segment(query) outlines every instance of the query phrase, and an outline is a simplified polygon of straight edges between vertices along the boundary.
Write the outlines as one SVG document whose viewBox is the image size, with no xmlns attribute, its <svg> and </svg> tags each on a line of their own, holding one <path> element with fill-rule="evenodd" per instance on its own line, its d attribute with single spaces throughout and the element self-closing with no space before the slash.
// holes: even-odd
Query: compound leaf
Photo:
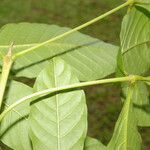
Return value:
<svg viewBox="0 0 150 150">
<path fill-rule="evenodd" d="M 84 92 L 81 90 L 74 91 L 66 91 L 66 93 L 62 93 L 54 95 L 49 95 L 41 100 L 34 103 L 32 105 L 29 119 L 31 128 L 30 135 L 33 145 L 33 149 L 38 150 L 44 149 L 45 150 L 83 150 L 84 142 L 86 137 L 87 127 L 87 111 Z M 79 82 L 78 80 L 72 71 L 69 65 L 66 64 L 62 59 L 58 58 L 54 58 L 50 63 L 38 76 L 34 87 L 35 91 L 40 91 L 45 89 L 63 86 Z"/>
<path fill-rule="evenodd" d="M 15 108 L 15 109 L 5 116 L 1 123 L 0 130 L 0 138 L 2 142 L 11 148 L 15 150 L 32 150 L 31 144 L 28 133 L 28 127 L 29 129 L 28 122 L 28 115 L 30 110 L 29 103 L 30 102 L 26 102 Z M 21 83 L 20 82 L 12 81 L 10 84 L 8 92 L 6 98 L 5 105 L 5 109 L 10 105 L 15 102 L 19 99 L 32 93 L 32 88 L 28 87 L 28 86 Z"/>
</svg>

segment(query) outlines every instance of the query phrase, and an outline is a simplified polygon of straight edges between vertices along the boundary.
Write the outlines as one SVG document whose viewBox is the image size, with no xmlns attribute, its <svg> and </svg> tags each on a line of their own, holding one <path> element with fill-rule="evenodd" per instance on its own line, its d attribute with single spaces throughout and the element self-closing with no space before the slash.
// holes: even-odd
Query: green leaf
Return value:
<svg viewBox="0 0 150 150">
<path fill-rule="evenodd" d="M 150 14 L 148 15 L 141 11 L 140 11 L 133 7 L 125 17 L 124 17 L 122 25 L 121 34 L 121 52 L 122 54 L 125 71 L 126 72 L 129 74 L 136 74 L 140 75 L 145 73 L 149 70 L 150 66 L 150 22 Z"/>
<path fill-rule="evenodd" d="M 118 56 L 122 59 L 122 63 L 118 61 L 118 65 L 121 69 L 121 70 L 127 74 L 133 74 L 146 75 L 146 77 L 149 73 L 148 72 L 150 68 L 150 20 L 148 15 L 138 9 L 134 8 L 133 7 L 125 17 L 124 17 L 122 25 L 121 36 L 121 51 L 122 55 Z M 148 126 L 149 124 L 149 111 L 147 111 L 147 109 L 149 105 L 148 90 L 144 84 L 138 83 L 140 84 L 136 84 L 135 90 L 134 93 L 133 100 L 136 105 L 138 105 L 138 108 L 134 106 L 134 108 L 135 114 L 138 120 L 138 125 L 143 126 Z M 120 63 L 121 64 L 123 64 L 121 67 Z"/>
<path fill-rule="evenodd" d="M 149 11 L 150 13 L 150 0 L 135 0 L 136 4 L 136 6 L 142 7 L 143 8 Z"/>
<path fill-rule="evenodd" d="M 150 85 L 150 82 L 146 82 L 147 85 Z"/>
<path fill-rule="evenodd" d="M 84 150 L 106 150 L 106 148 L 101 142 L 96 139 L 89 137 L 87 137 L 85 141 L 85 145 Z"/>
<path fill-rule="evenodd" d="M 133 100 L 134 104 L 135 114 L 138 120 L 138 125 L 141 126 L 150 126 L 150 94 L 148 89 L 146 85 L 144 84 L 146 83 L 140 82 L 136 84 L 133 96 L 134 100 L 134 102 Z"/>
<path fill-rule="evenodd" d="M 13 150 L 7 146 L 0 141 L 0 150 Z"/>
<path fill-rule="evenodd" d="M 124 105 L 118 119 L 116 123 L 114 132 L 111 140 L 108 145 L 107 149 L 110 150 L 140 150 L 141 148 L 141 139 L 137 129 L 137 125 L 135 117 L 133 111 L 133 107 L 131 98 L 133 93 L 133 87 L 130 87 L 128 90 L 128 94 L 127 98 L 124 103 Z"/>
<path fill-rule="evenodd" d="M 0 138 L 2 142 L 11 148 L 15 150 L 32 150 L 31 144 L 28 133 L 28 127 L 29 129 L 27 117 L 28 117 L 30 107 L 29 106 L 29 102 L 27 102 L 20 105 L 15 109 L 5 116 L 6 117 L 2 120 L 0 128 Z M 5 107 L 6 108 L 17 100 L 32 93 L 32 88 L 29 87 L 21 83 L 14 81 L 13 80 L 10 84 L 8 92 L 6 96 Z"/>
<path fill-rule="evenodd" d="M 123 60 L 122 53 L 121 55 L 121 50 L 119 49 L 117 57 L 117 61 L 116 74 L 117 77 L 122 77 L 127 75 L 127 73 L 125 71 Z"/>
<path fill-rule="evenodd" d="M 30 135 L 33 145 L 33 149 L 40 150 L 42 149 L 47 150 L 83 150 L 84 142 L 86 137 L 87 127 L 87 111 L 84 92 L 81 90 L 77 90 L 75 91 L 66 91 L 66 93 L 62 93 L 54 95 L 50 95 L 42 99 L 42 101 L 38 101 L 32 104 L 29 119 L 31 128 Z M 78 80 L 72 71 L 69 65 L 66 64 L 62 59 L 58 58 L 54 58 L 50 63 L 38 76 L 34 87 L 35 91 L 40 91 L 45 89 L 63 86 L 79 82 Z"/>
<path fill-rule="evenodd" d="M 135 84 L 133 95 L 133 105 L 135 116 L 137 120 L 138 125 L 141 126 L 150 126 L 150 97 L 149 99 L 150 95 L 150 94 L 148 89 L 145 83 L 143 82 L 139 82 Z M 124 93 L 126 93 L 126 89 L 127 89 L 124 85 Z"/>
<path fill-rule="evenodd" d="M 14 64 L 13 69 L 17 76 L 36 77 L 39 73 L 43 67 L 44 67 L 49 63 L 48 60 L 55 56 L 61 56 L 67 63 L 71 65 L 80 80 L 92 80 L 102 78 L 114 72 L 116 65 L 116 59 L 118 47 L 112 45 L 86 35 L 82 34 L 77 31 L 69 36 L 60 40 L 51 43 L 41 47 L 26 55 L 18 59 L 16 63 Z M 21 23 L 17 24 L 9 24 L 4 26 L 0 31 L 0 51 L 2 56 L 5 54 L 11 42 L 13 41 L 15 45 L 14 44 L 13 52 L 14 54 L 22 51 L 26 49 L 37 45 L 38 44 L 63 33 L 70 30 L 69 28 L 61 27 L 54 25 L 39 24 L 31 23 Z"/>
</svg>

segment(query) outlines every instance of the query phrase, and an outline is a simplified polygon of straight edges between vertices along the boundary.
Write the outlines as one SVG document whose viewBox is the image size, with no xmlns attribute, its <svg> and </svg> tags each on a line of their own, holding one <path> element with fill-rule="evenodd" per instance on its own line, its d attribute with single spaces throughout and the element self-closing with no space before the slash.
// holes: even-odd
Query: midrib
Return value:
<svg viewBox="0 0 150 150">
<path fill-rule="evenodd" d="M 134 45 L 130 47 L 125 50 L 123 51 L 125 52 L 122 52 L 122 56 L 123 55 L 129 51 L 135 48 L 136 47 L 143 45 L 150 42 L 150 40 L 146 41 L 144 41 L 140 43 Z M 122 51 L 124 50 L 120 50 Z"/>
<path fill-rule="evenodd" d="M 28 47 L 32 47 L 33 45 L 33 47 L 38 45 L 42 43 L 32 43 L 30 44 L 21 44 L 15 45 L 12 47 L 17 48 Z M 53 42 L 49 44 L 52 45 L 60 45 L 73 46 L 79 46 L 77 44 L 73 44 L 63 43 L 56 42 Z M 0 48 L 8 48 L 11 46 L 9 45 L 0 45 Z M 84 46 L 86 46 L 85 44 Z M 88 44 L 88 43 L 87 42 L 87 44 Z"/>
<path fill-rule="evenodd" d="M 56 96 L 56 109 L 57 123 L 57 137 L 58 135 L 57 140 L 57 150 L 60 150 L 60 130 L 59 119 L 60 121 L 59 116 L 59 107 L 58 109 L 59 105 L 58 94 L 56 94 L 55 98 Z M 53 58 L 53 62 L 54 70 L 53 68 L 54 78 L 54 86 L 57 87 L 57 79 L 55 73 L 55 67 L 56 67 L 54 59 Z"/>
<path fill-rule="evenodd" d="M 131 103 L 131 99 L 129 99 L 126 103 L 125 111 L 127 108 L 127 114 L 124 116 L 126 117 L 125 130 L 124 129 L 125 133 L 125 137 L 126 139 L 125 146 L 125 150 L 128 150 L 128 130 L 129 116 L 131 114 L 129 114 L 131 107 L 130 108 Z"/>
</svg>

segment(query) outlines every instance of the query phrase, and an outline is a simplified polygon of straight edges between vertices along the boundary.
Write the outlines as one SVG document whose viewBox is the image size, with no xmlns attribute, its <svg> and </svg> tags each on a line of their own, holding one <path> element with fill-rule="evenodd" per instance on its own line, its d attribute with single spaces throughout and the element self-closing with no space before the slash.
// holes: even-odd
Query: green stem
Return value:
<svg viewBox="0 0 150 150">
<path fill-rule="evenodd" d="M 127 2 L 107 12 L 102 15 L 99 16 L 90 21 L 79 26 L 69 31 L 55 37 L 44 42 L 32 47 L 25 50 L 16 54 L 13 56 L 13 60 L 15 60 L 19 57 L 24 55 L 40 47 L 46 45 L 44 44 L 48 44 L 64 37 L 82 29 L 98 21 L 110 15 L 123 8 L 133 3 L 133 0 L 128 0 Z"/>
<path fill-rule="evenodd" d="M 13 44 L 12 43 L 7 54 L 6 53 L 6 57 L 5 55 L 3 61 L 2 73 L 0 83 L 0 110 L 1 110 L 3 99 L 6 86 L 10 70 L 13 62 L 12 59 L 12 48 Z"/>
<path fill-rule="evenodd" d="M 128 86 L 127 97 L 125 101 L 124 108 L 125 110 L 123 111 L 126 111 L 129 116 L 130 114 L 129 113 L 129 109 L 131 109 L 132 102 L 132 98 L 134 90 L 134 88 L 135 84 L 131 84 Z"/>
<path fill-rule="evenodd" d="M 136 81 L 147 81 L 150 79 L 146 77 L 137 76 L 131 75 L 133 76 L 121 77 L 117 78 L 105 79 L 100 80 L 92 81 L 87 82 L 79 83 L 74 84 L 60 87 L 47 89 L 42 91 L 37 92 L 22 98 L 11 105 L 5 110 L 1 113 L 0 118 L 0 123 L 1 121 L 8 112 L 9 112 L 17 106 L 25 102 L 26 101 L 28 101 L 32 99 L 33 101 L 33 97 L 35 99 L 40 97 L 45 96 L 49 94 L 55 94 L 55 93 L 57 94 L 63 91 L 75 90 L 80 88 L 96 85 L 107 83 L 111 83 L 124 82 L 129 82 L 134 83 Z"/>
</svg>

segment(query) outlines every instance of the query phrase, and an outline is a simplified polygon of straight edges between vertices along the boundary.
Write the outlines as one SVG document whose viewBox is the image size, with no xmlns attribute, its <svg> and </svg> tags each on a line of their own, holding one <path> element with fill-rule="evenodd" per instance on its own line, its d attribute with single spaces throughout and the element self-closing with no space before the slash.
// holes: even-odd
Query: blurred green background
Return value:
<svg viewBox="0 0 150 150">
<path fill-rule="evenodd" d="M 88 21 L 93 18 L 109 10 L 122 3 L 124 1 L 116 0 L 0 0 L 0 27 L 7 23 L 16 22 L 35 22 L 53 24 L 57 24 L 57 25 L 70 27 L 72 28 L 77 26 Z M 85 89 L 87 97 L 87 101 L 89 114 L 89 129 L 88 134 L 93 137 L 100 139 L 104 144 L 107 144 L 111 137 L 113 132 L 114 126 L 122 106 L 120 98 L 120 89 L 119 85 L 108 84 L 108 85 L 99 86 L 87 88 Z M 124 14 L 125 14 L 126 10 L 125 9 L 116 13 L 111 16 L 104 19 L 100 22 L 98 22 L 91 26 L 82 30 L 81 32 L 92 36 L 105 41 L 105 42 L 109 42 L 118 45 L 119 43 L 119 34 L 121 25 L 121 21 Z M 142 150 L 150 150 L 150 128 L 144 128 L 138 130 L 142 133 L 143 145 Z"/>
</svg>

